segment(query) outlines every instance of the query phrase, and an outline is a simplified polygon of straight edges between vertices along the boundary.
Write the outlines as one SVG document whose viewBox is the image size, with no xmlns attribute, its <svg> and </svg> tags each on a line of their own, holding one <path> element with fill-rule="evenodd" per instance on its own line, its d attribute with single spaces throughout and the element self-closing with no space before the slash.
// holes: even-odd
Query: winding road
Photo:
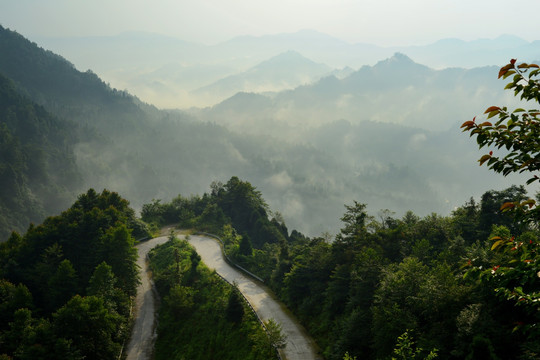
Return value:
<svg viewBox="0 0 540 360">
<path fill-rule="evenodd" d="M 135 319 L 130 340 L 126 348 L 127 360 L 150 360 L 152 357 L 155 340 L 157 336 L 156 329 L 157 322 L 156 315 L 156 309 L 157 293 L 151 280 L 151 276 L 146 259 L 149 251 L 156 246 L 164 243 L 168 240 L 168 236 L 162 236 L 140 243 L 136 246 L 138 253 L 138 258 L 137 263 L 140 268 L 140 276 L 141 282 L 138 287 L 134 307 Z"/>
<path fill-rule="evenodd" d="M 201 257 L 203 262 L 211 269 L 215 269 L 217 273 L 230 282 L 236 282 L 239 289 L 254 308 L 260 318 L 265 321 L 273 319 L 282 326 L 283 333 L 287 336 L 287 343 L 285 348 L 280 350 L 281 356 L 287 360 L 309 360 L 322 359 L 317 354 L 315 343 L 287 310 L 284 305 L 273 297 L 271 291 L 264 285 L 242 273 L 228 264 L 223 257 L 220 246 L 216 240 L 203 236 L 191 236 L 188 241 L 192 244 Z M 136 317 L 131 339 L 126 349 L 127 360 L 151 360 L 156 335 L 155 330 L 156 326 L 155 311 L 156 295 L 151 282 L 146 263 L 146 255 L 150 249 L 167 241 L 167 236 L 162 236 L 137 245 L 139 256 L 138 264 L 141 268 L 141 283 L 137 291 L 136 306 L 135 305 Z"/>
</svg>

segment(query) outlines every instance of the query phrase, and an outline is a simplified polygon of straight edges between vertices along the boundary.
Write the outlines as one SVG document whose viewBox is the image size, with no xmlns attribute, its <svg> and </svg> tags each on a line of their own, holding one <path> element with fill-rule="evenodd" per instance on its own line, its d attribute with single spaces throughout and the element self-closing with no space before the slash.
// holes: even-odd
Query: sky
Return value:
<svg viewBox="0 0 540 360">
<path fill-rule="evenodd" d="M 504 34 L 516 35 L 528 41 L 536 40 L 538 36 L 538 24 L 535 18 L 527 19 L 527 14 L 540 14 L 540 0 L 522 0 L 515 2 L 504 0 L 265 0 L 32 0 L 0 0 L 0 25 L 12 29 L 29 38 L 47 36 L 108 36 L 130 31 L 142 31 L 167 35 L 186 40 L 211 45 L 242 35 L 262 36 L 267 34 L 290 33 L 307 29 L 319 31 L 351 43 L 363 42 L 385 46 L 425 45 L 444 38 L 459 38 L 465 40 L 475 40 L 481 38 L 495 38 Z"/>
</svg>

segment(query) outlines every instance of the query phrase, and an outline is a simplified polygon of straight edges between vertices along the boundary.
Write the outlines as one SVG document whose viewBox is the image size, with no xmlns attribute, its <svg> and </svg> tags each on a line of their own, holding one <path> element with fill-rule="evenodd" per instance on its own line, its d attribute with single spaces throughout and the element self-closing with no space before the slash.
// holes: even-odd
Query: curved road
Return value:
<svg viewBox="0 0 540 360">
<path fill-rule="evenodd" d="M 196 249 L 202 260 L 210 269 L 214 269 L 219 274 L 231 283 L 236 281 L 239 289 L 251 304 L 261 319 L 266 321 L 272 318 L 282 326 L 283 333 L 287 336 L 287 343 L 285 348 L 280 351 L 284 359 L 289 360 L 312 360 L 320 358 L 317 355 L 314 342 L 294 319 L 292 315 L 287 312 L 284 305 L 272 297 L 270 290 L 263 285 L 240 272 L 240 271 L 232 267 L 224 260 L 220 246 L 216 240 L 207 237 L 199 236 L 191 236 L 189 241 Z"/>
<path fill-rule="evenodd" d="M 127 360 L 148 360 L 152 359 L 153 349 L 156 337 L 156 312 L 155 314 L 157 294 L 150 277 L 150 271 L 147 266 L 146 257 L 149 251 L 158 244 L 164 243 L 168 240 L 168 236 L 163 236 L 138 244 L 136 247 L 138 251 L 138 258 L 137 263 L 140 268 L 140 274 L 141 282 L 138 286 L 134 309 L 135 315 L 135 319 L 130 340 L 126 348 Z"/>
<path fill-rule="evenodd" d="M 216 240 L 202 236 L 191 236 L 189 242 L 193 245 L 205 264 L 230 282 L 236 282 L 239 289 L 249 301 L 261 319 L 266 321 L 272 318 L 282 326 L 283 333 L 287 336 L 287 343 L 285 348 L 280 350 L 282 357 L 287 360 L 310 360 L 321 359 L 317 355 L 315 343 L 302 328 L 286 310 L 285 306 L 271 296 L 271 292 L 265 286 L 245 275 L 225 262 L 220 246 Z M 167 236 L 153 239 L 138 245 L 139 258 L 138 263 L 141 268 L 141 283 L 138 289 L 135 309 L 136 313 L 136 318 L 131 338 L 126 350 L 128 360 L 150 360 L 155 339 L 155 295 L 146 265 L 146 255 L 151 248 L 167 241 Z"/>
</svg>

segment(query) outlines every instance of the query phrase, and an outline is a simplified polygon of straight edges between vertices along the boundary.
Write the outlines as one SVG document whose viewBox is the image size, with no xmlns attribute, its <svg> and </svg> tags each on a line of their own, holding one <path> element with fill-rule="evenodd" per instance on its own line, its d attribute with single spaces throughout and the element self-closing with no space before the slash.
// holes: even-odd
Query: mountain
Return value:
<svg viewBox="0 0 540 360">
<path fill-rule="evenodd" d="M 198 96 L 192 91 L 209 85 L 227 77 L 240 74 L 284 52 L 295 51 L 314 62 L 324 64 L 334 69 L 348 67 L 358 69 L 365 65 L 373 65 L 397 52 L 405 54 L 416 62 L 437 69 L 452 67 L 470 68 L 489 66 L 502 66 L 512 58 L 530 62 L 540 58 L 540 42 L 531 42 L 509 35 L 504 35 L 494 39 L 483 39 L 468 41 L 457 39 L 443 39 L 434 43 L 418 46 L 384 47 L 361 43 L 352 44 L 316 31 L 304 30 L 299 32 L 257 36 L 242 36 L 214 45 L 197 44 L 157 34 L 139 33 L 126 33 L 115 36 L 74 38 L 35 38 L 41 45 L 70 59 L 78 69 L 85 70 L 91 68 L 103 79 L 117 88 L 128 89 L 142 99 L 162 108 L 189 108 L 195 106 L 214 106 L 216 98 Z M 237 91 L 255 91 L 253 88 L 241 88 Z"/>
<path fill-rule="evenodd" d="M 444 39 L 424 46 L 404 47 L 397 48 L 394 50 L 403 52 L 420 62 L 424 63 L 436 68 L 453 67 L 462 67 L 469 68 L 490 65 L 502 66 L 507 63 L 513 58 L 517 58 L 521 61 L 530 62 L 537 58 L 540 54 L 540 45 L 536 42 L 528 42 L 518 37 L 511 35 L 503 35 L 493 39 L 481 39 L 469 41 L 465 41 L 458 39 Z"/>
<path fill-rule="evenodd" d="M 259 93 L 279 91 L 294 88 L 300 85 L 311 83 L 319 79 L 324 75 L 329 73 L 332 69 L 326 65 L 316 63 L 303 56 L 299 53 L 294 51 L 289 51 L 271 58 L 251 68 L 244 72 L 226 77 L 206 86 L 200 88 L 194 91 L 197 96 L 212 97 L 217 100 L 216 103 L 239 92 L 254 92 Z"/>
<path fill-rule="evenodd" d="M 246 131 L 247 121 L 251 127 L 261 126 L 261 131 L 273 131 L 277 123 L 307 127 L 326 123 L 345 118 L 355 124 L 365 120 L 386 122 L 436 131 L 445 130 L 466 118 L 473 116 L 492 104 L 508 102 L 508 98 L 501 83 L 497 78 L 498 67 L 486 67 L 470 69 L 456 68 L 436 70 L 417 63 L 404 54 L 396 53 L 390 58 L 383 60 L 372 66 L 365 66 L 341 79 L 331 75 L 309 84 L 268 96 L 266 101 L 257 100 L 265 106 L 257 109 L 248 100 L 242 105 L 239 98 L 234 98 L 238 112 L 220 116 L 221 105 L 199 112 L 204 119 L 229 126 L 239 131 Z"/>
<path fill-rule="evenodd" d="M 44 50 L 15 32 L 0 27 L 0 51 L 3 55 L 0 59 L 0 73 L 12 80 L 19 91 L 57 116 L 69 119 L 85 126 L 92 126 L 104 133 L 118 130 L 117 123 L 122 123 L 122 127 L 134 128 L 145 116 L 137 99 L 127 93 L 110 88 L 92 71 L 81 72 L 76 69 L 73 64 L 62 57 L 49 51 Z"/>
<path fill-rule="evenodd" d="M 82 182 L 79 170 L 75 162 L 74 147 L 78 137 L 78 128 L 74 123 L 57 118 L 43 108 L 17 92 L 13 82 L 0 74 L 0 239 L 6 240 L 12 230 L 24 231 L 30 222 L 40 222 L 45 215 L 58 213 L 69 203 Z"/>
<path fill-rule="evenodd" d="M 74 170 L 76 174 L 65 173 L 56 181 L 66 187 L 65 197 L 73 196 L 72 187 L 81 192 L 89 188 L 113 190 L 130 200 L 135 210 L 155 199 L 170 200 L 178 194 L 204 193 L 212 181 L 224 181 L 234 176 L 247 180 L 265 193 L 269 206 L 279 210 L 290 226 L 310 235 L 317 235 L 327 231 L 334 233 L 340 228 L 343 205 L 355 200 L 367 203 L 371 213 L 387 207 L 402 215 L 409 209 L 420 215 L 434 212 L 447 213 L 473 196 L 480 196 L 486 189 L 506 187 L 516 179 L 495 177 L 475 163 L 480 154 L 469 138 L 459 132 L 458 125 L 489 105 L 502 104 L 501 85 L 496 80 L 497 68 L 434 70 L 399 54 L 371 66 L 366 66 L 344 78 L 329 75 L 312 84 L 273 94 L 240 93 L 212 107 L 185 111 L 160 111 L 126 92 L 113 89 L 92 72 L 80 72 L 67 60 L 38 46 L 12 31 L 0 29 L 0 46 L 0 73 L 9 78 L 17 94 L 57 119 L 73 124 L 74 131 L 53 131 L 58 137 L 49 136 L 74 164 L 60 167 Z M 38 180 L 46 191 L 26 197 L 43 203 L 47 195 L 54 194 L 49 182 Z M 10 219 L 6 225 L 9 229 L 25 227 L 28 220 L 22 216 L 19 226 Z M 31 141 L 43 154 L 52 149 L 45 143 Z M 42 216 L 57 210 L 53 207 L 43 206 Z M 3 173 L 1 181 L 10 181 L 9 173 Z M 26 133 L 22 132 L 19 141 L 24 142 Z M 40 208 L 30 204 L 19 208 Z"/>
</svg>

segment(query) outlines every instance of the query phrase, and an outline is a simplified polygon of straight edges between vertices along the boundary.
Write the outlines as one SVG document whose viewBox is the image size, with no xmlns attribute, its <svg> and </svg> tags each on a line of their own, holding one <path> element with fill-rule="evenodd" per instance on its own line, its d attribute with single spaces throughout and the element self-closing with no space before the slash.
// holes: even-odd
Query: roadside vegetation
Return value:
<svg viewBox="0 0 540 360">
<path fill-rule="evenodd" d="M 150 263 L 155 283 L 162 298 L 159 314 L 158 338 L 155 349 L 155 359 L 231 359 L 272 359 L 277 358 L 271 341 L 237 289 L 220 278 L 215 271 L 211 271 L 200 261 L 200 257 L 188 243 L 171 235 L 168 242 L 155 248 L 149 253 Z"/>
</svg>

